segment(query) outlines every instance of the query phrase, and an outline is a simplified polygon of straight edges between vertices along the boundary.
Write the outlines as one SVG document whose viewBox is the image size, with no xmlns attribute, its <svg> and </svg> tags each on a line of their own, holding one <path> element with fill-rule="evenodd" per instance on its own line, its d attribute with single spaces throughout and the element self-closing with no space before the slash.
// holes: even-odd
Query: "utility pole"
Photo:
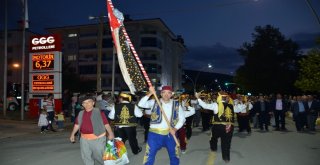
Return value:
<svg viewBox="0 0 320 165">
<path fill-rule="evenodd" d="M 28 28 L 27 7 L 27 0 L 24 0 L 23 3 L 23 15 L 22 38 L 22 55 L 21 70 L 22 74 L 21 72 L 21 120 L 24 120 L 24 115 L 25 97 L 25 90 L 24 92 L 25 86 L 25 56 L 26 34 L 26 28 Z"/>
<path fill-rule="evenodd" d="M 98 44 L 98 49 L 97 66 L 97 92 L 101 92 L 102 91 L 101 86 L 101 73 L 102 57 L 102 48 L 103 32 L 103 18 L 101 15 L 99 18 L 99 27 Z"/>
<path fill-rule="evenodd" d="M 3 114 L 4 118 L 6 118 L 7 102 L 7 54 L 8 56 L 7 51 L 7 43 L 8 45 L 7 38 L 7 30 L 8 32 L 7 25 L 7 0 L 5 0 L 5 19 L 4 36 L 4 64 L 3 68 L 4 66 L 3 83 Z"/>
<path fill-rule="evenodd" d="M 115 62 L 116 50 L 115 46 L 113 46 L 113 50 L 112 57 L 113 55 L 112 60 L 112 89 L 111 93 L 113 100 L 114 98 L 114 93 L 115 79 Z"/>
<path fill-rule="evenodd" d="M 103 28 L 104 18 L 107 18 L 107 16 L 101 15 L 99 17 L 89 16 L 89 20 L 98 19 L 99 22 L 98 27 L 98 37 L 97 44 L 98 48 L 97 59 L 97 79 L 96 88 L 97 92 L 101 92 L 102 90 L 101 84 L 102 78 L 101 74 L 102 56 L 102 50 L 103 32 Z"/>
</svg>

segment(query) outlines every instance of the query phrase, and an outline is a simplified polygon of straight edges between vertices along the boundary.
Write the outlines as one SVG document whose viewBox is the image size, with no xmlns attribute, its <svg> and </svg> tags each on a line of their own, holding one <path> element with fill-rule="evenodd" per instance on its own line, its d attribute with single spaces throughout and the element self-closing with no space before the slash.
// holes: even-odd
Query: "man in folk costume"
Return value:
<svg viewBox="0 0 320 165">
<path fill-rule="evenodd" d="M 201 107 L 200 114 L 201 112 L 202 125 L 203 129 L 202 130 L 203 132 L 206 131 L 210 130 L 210 125 L 211 127 L 210 121 L 213 115 L 212 110 L 209 110 L 205 108 L 200 106 Z M 199 96 L 201 100 L 208 104 L 212 103 L 212 100 L 209 94 L 210 93 L 207 93 L 201 92 L 200 96 Z"/>
<path fill-rule="evenodd" d="M 136 127 L 138 122 L 137 121 L 137 117 L 142 117 L 143 114 L 140 108 L 130 102 L 132 98 L 131 95 L 126 93 L 121 93 L 119 99 L 119 103 L 114 105 L 111 110 L 108 117 L 111 119 L 114 119 L 115 131 L 115 133 L 116 137 L 120 137 L 124 143 L 128 140 L 133 154 L 137 154 L 141 152 L 142 148 L 138 145 Z"/>
<path fill-rule="evenodd" d="M 152 87 L 149 88 L 149 93 L 141 99 L 138 105 L 140 107 L 147 108 L 151 108 L 151 116 L 150 127 L 146 147 L 146 152 L 144 158 L 143 164 L 148 165 L 153 165 L 155 161 L 155 157 L 158 151 L 163 147 L 167 149 L 170 159 L 170 165 L 179 165 L 179 160 L 180 150 L 178 145 L 175 141 L 174 138 L 176 131 L 180 129 L 185 121 L 185 116 L 182 108 L 179 104 L 179 102 L 172 99 L 171 98 L 173 94 L 171 86 L 163 86 L 161 92 L 161 97 L 160 102 L 164 112 L 170 123 L 170 127 L 164 118 L 164 114 L 161 113 L 160 107 L 154 99 L 149 99 L 150 96 L 156 94 L 155 89 Z"/>
<path fill-rule="evenodd" d="M 229 162 L 230 160 L 230 150 L 234 127 L 234 111 L 233 100 L 226 93 L 220 92 L 216 102 L 210 103 L 211 104 L 206 103 L 200 99 L 200 97 L 198 93 L 196 93 L 196 97 L 198 98 L 199 105 L 204 108 L 210 110 L 212 110 L 214 114 L 212 120 L 212 134 L 210 142 L 210 146 L 212 153 L 211 151 L 209 159 L 210 163 L 214 164 L 214 161 L 216 157 L 218 138 L 221 138 L 221 143 L 222 157 L 225 162 Z"/>
<path fill-rule="evenodd" d="M 192 131 L 192 127 L 191 129 L 192 124 L 192 120 L 191 118 L 191 122 L 188 123 L 188 118 L 190 121 L 190 117 L 194 117 L 193 116 L 191 116 L 195 114 L 195 110 L 193 106 L 192 108 L 190 101 L 189 96 L 188 94 L 181 94 L 179 98 L 180 105 L 181 105 L 183 109 L 185 114 L 186 122 L 185 122 L 183 127 L 180 128 L 177 132 L 177 134 L 180 144 L 181 153 L 184 154 L 186 153 L 187 139 L 187 135 L 188 131 Z"/>
<path fill-rule="evenodd" d="M 241 96 L 239 101 L 235 102 L 234 102 L 236 109 L 235 108 L 235 113 L 237 113 L 238 117 L 239 128 L 239 132 L 243 132 L 241 131 L 246 130 L 249 135 L 251 133 L 250 120 L 250 115 L 249 111 L 253 108 L 253 105 L 248 101 L 247 96 Z"/>
</svg>

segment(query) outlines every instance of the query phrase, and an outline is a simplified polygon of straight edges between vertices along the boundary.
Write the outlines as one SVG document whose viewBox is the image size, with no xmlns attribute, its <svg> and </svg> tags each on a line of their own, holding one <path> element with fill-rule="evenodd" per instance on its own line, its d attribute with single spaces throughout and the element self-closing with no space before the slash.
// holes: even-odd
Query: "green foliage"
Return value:
<svg viewBox="0 0 320 165">
<path fill-rule="evenodd" d="M 272 25 L 268 25 L 264 27 L 257 26 L 255 29 L 255 33 L 252 34 L 253 39 L 252 43 L 244 43 L 242 47 L 238 51 L 245 61 L 244 65 L 239 68 L 236 73 L 235 80 L 237 83 L 241 85 L 244 90 L 249 91 L 253 93 L 272 93 L 277 92 L 288 93 L 292 93 L 295 89 L 293 85 L 296 78 L 297 62 L 299 58 L 298 45 L 291 40 L 284 37 L 278 29 L 271 26 Z"/>
<path fill-rule="evenodd" d="M 316 92 L 320 92 L 320 49 L 312 49 L 312 50 L 308 52 L 307 56 L 299 61 L 300 67 L 299 75 L 299 79 L 295 82 L 295 86 L 302 90 L 303 91 Z"/>
</svg>

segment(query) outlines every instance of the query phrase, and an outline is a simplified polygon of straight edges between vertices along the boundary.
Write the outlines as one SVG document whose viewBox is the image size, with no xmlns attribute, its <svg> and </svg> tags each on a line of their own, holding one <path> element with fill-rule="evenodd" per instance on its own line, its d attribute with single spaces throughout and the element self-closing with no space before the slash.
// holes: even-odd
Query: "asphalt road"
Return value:
<svg viewBox="0 0 320 165">
<path fill-rule="evenodd" d="M 306 132 L 302 133 L 295 132 L 294 124 L 289 118 L 287 121 L 288 131 L 284 132 L 275 131 L 265 132 L 261 132 L 257 130 L 253 130 L 252 134 L 240 133 L 235 132 L 233 137 L 231 151 L 231 160 L 227 165 L 315 165 L 319 165 L 320 145 L 320 131 L 313 133 Z M 83 165 L 80 154 L 79 143 L 71 144 L 68 139 L 71 131 L 71 125 L 69 124 L 66 129 L 60 132 L 49 132 L 45 135 L 40 133 L 36 123 L 31 121 L 25 122 L 21 122 L 4 120 L 0 120 L 0 165 Z M 201 132 L 199 128 L 194 128 L 192 137 L 188 143 L 186 154 L 181 155 L 181 165 L 202 165 L 213 164 L 213 162 L 208 162 L 210 132 Z M 138 165 L 142 164 L 143 156 L 145 149 L 145 144 L 143 144 L 143 127 L 138 127 L 138 140 L 143 149 L 141 153 L 137 155 L 132 154 L 129 146 L 127 145 L 129 159 L 131 165 Z M 166 150 L 163 149 L 158 152 L 155 165 L 169 165 L 169 160 Z M 221 157 L 220 144 L 215 165 L 222 165 L 226 164 Z"/>
</svg>

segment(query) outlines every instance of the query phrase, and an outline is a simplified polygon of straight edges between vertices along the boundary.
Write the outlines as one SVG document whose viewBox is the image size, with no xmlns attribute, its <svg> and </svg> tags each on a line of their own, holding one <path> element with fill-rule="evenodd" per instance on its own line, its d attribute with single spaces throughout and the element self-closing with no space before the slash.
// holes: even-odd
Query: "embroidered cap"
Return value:
<svg viewBox="0 0 320 165">
<path fill-rule="evenodd" d="M 168 90 L 172 92 L 173 90 L 171 86 L 163 86 L 161 91 Z"/>
</svg>

